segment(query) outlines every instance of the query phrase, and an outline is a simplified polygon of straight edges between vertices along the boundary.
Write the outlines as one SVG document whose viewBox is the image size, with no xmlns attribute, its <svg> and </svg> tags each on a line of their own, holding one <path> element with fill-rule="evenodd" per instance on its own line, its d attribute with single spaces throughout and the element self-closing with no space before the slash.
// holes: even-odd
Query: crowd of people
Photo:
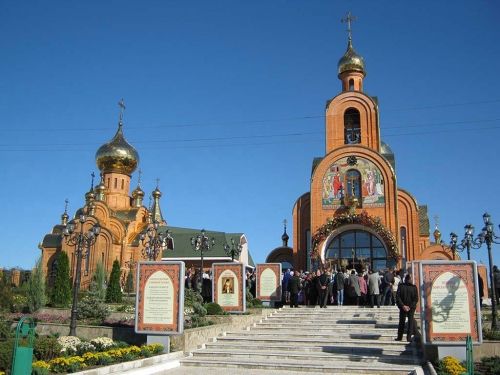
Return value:
<svg viewBox="0 0 500 375">
<path fill-rule="evenodd" d="M 315 272 L 309 272 L 297 271 L 288 269 L 282 276 L 282 294 L 283 304 L 289 304 L 292 308 L 299 305 L 327 307 L 327 305 L 348 305 L 367 306 L 396 305 L 396 293 L 403 276 L 401 271 L 397 271 L 390 269 L 378 272 L 368 271 L 359 272 L 343 268 L 338 270 L 319 269 Z"/>
</svg>

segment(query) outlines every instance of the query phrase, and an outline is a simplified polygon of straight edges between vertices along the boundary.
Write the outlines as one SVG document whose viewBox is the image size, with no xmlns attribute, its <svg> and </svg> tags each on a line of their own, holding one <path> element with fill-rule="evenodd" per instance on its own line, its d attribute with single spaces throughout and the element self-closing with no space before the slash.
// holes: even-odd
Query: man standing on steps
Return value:
<svg viewBox="0 0 500 375">
<path fill-rule="evenodd" d="M 337 272 L 335 275 L 335 286 L 337 290 L 337 305 L 342 306 L 344 302 L 344 293 L 345 281 L 344 270 L 342 267 L 341 271 Z"/>
<path fill-rule="evenodd" d="M 383 279 L 382 285 L 383 285 L 382 301 L 382 305 L 387 306 L 391 304 L 392 290 L 394 282 L 394 277 L 392 269 L 387 269 L 384 274 Z"/>
<path fill-rule="evenodd" d="M 411 337 L 414 332 L 414 315 L 417 303 L 418 303 L 418 291 L 416 286 L 412 284 L 411 274 L 407 274 L 404 279 L 404 283 L 399 285 L 396 296 L 397 305 L 400 311 L 399 318 L 398 334 L 395 340 L 400 341 L 402 340 L 406 317 L 408 318 L 407 335 L 407 341 L 411 342 Z"/>
<path fill-rule="evenodd" d="M 326 308 L 328 289 L 329 279 L 327 274 L 325 270 L 323 270 L 318 278 L 317 282 L 318 284 L 318 288 L 319 300 L 320 308 Z"/>
<path fill-rule="evenodd" d="M 293 271 L 289 273 L 291 274 L 291 276 L 288 281 L 288 287 L 290 294 L 290 308 L 294 308 L 292 307 L 298 308 L 298 295 L 301 288 L 300 287 L 301 280 L 300 279 L 299 273 L 297 271 Z"/>
<path fill-rule="evenodd" d="M 368 283 L 368 292 L 370 304 L 370 307 L 373 308 L 374 306 L 374 302 L 376 302 L 377 306 L 377 308 L 380 308 L 380 285 L 381 281 L 378 272 L 372 272 L 372 270 L 369 270 Z"/>
</svg>

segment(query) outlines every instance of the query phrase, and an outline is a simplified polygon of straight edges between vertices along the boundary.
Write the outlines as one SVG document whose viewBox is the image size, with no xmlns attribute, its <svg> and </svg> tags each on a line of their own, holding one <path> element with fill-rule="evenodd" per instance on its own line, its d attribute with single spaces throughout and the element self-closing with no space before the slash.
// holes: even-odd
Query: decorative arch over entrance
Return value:
<svg viewBox="0 0 500 375">
<path fill-rule="evenodd" d="M 386 252 L 386 258 L 392 263 L 396 263 L 401 259 L 396 240 L 392 233 L 381 223 L 380 219 L 371 217 L 364 211 L 359 214 L 353 213 L 344 213 L 336 216 L 328 220 L 326 224 L 318 228 L 312 239 L 311 259 L 316 260 L 320 260 L 324 265 L 326 252 L 333 240 L 343 233 L 353 232 L 356 240 L 356 230 L 360 233 L 367 233 L 370 241 L 370 254 L 373 254 L 373 249 L 384 248 Z M 382 245 L 380 247 L 377 242 L 373 248 L 373 237 Z"/>
<path fill-rule="evenodd" d="M 386 268 L 395 266 L 395 260 L 389 257 L 386 246 L 380 238 L 371 230 L 358 224 L 351 224 L 343 226 L 332 232 L 324 242 L 321 253 L 323 263 L 328 265 L 332 268 L 338 270 L 342 268 L 349 269 L 354 269 L 358 272 L 369 269 L 374 270 L 382 270 Z"/>
</svg>

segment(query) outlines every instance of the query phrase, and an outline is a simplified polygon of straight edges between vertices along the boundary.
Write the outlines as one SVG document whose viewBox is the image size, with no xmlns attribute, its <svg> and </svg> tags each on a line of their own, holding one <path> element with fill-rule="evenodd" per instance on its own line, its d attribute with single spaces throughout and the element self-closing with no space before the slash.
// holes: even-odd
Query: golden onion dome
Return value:
<svg viewBox="0 0 500 375">
<path fill-rule="evenodd" d="M 158 187 L 156 187 L 156 188 L 152 193 L 153 198 L 159 198 L 163 195 L 162 194 Z"/>
<path fill-rule="evenodd" d="M 93 190 L 94 189 L 92 189 L 88 191 L 85 195 L 86 202 L 88 202 L 95 199 L 95 194 Z"/>
<path fill-rule="evenodd" d="M 132 196 L 135 200 L 135 198 L 139 197 L 143 198 L 145 195 L 144 191 L 143 191 L 139 185 L 133 190 L 132 195 Z"/>
<path fill-rule="evenodd" d="M 366 76 L 365 65 L 363 57 L 357 54 L 352 45 L 351 39 L 348 40 L 348 45 L 347 49 L 345 53 L 338 63 L 338 73 L 339 75 L 345 72 L 350 71 L 354 71 L 359 72 Z"/>
<path fill-rule="evenodd" d="M 96 164 L 102 173 L 117 173 L 131 175 L 135 170 L 139 162 L 139 156 L 135 148 L 128 143 L 123 136 L 122 125 L 120 121 L 118 129 L 113 139 L 99 148 L 96 153 Z"/>
</svg>

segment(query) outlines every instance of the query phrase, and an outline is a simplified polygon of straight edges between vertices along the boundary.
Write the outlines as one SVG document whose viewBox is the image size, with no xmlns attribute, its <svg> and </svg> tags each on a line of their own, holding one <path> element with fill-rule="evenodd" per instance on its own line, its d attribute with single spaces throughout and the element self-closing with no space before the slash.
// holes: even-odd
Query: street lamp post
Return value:
<svg viewBox="0 0 500 375">
<path fill-rule="evenodd" d="M 201 281 L 203 273 L 204 253 L 205 252 L 210 250 L 214 248 L 215 242 L 215 238 L 209 238 L 206 234 L 205 230 L 203 228 L 199 234 L 191 238 L 191 245 L 194 251 L 200 251 L 201 260 L 200 271 L 197 282 L 199 285 L 199 289 L 201 292 Z"/>
<path fill-rule="evenodd" d="M 466 249 L 467 251 L 467 260 L 471 260 L 470 253 L 471 248 L 478 249 L 481 245 L 478 240 L 479 239 L 473 240 L 474 232 L 474 226 L 470 224 L 464 225 L 465 234 L 464 232 L 464 237 L 458 245 L 458 236 L 454 232 L 450 233 L 450 247 L 452 251 L 453 256 L 453 260 L 455 260 L 455 255 L 457 251 L 461 252 Z"/>
<path fill-rule="evenodd" d="M 227 243 L 224 245 L 224 249 L 227 255 L 231 257 L 231 261 L 234 262 L 234 258 L 239 256 L 241 253 L 243 247 L 239 242 L 237 245 L 234 239 L 235 238 L 231 238 L 231 245 L 230 247 Z"/>
<path fill-rule="evenodd" d="M 71 246 L 75 246 L 76 266 L 76 272 L 73 287 L 73 297 L 70 324 L 70 336 L 76 336 L 76 322 L 77 314 L 78 296 L 81 280 L 81 270 L 82 260 L 90 255 L 90 248 L 96 241 L 101 229 L 99 223 L 94 223 L 90 229 L 85 233 L 83 229 L 86 223 L 92 223 L 92 220 L 87 220 L 86 216 L 82 214 L 79 216 L 78 221 L 80 224 L 80 230 L 75 232 L 75 222 L 73 221 L 67 224 L 63 231 L 63 233 L 66 243 Z"/>
<path fill-rule="evenodd" d="M 150 261 L 156 260 L 161 253 L 166 249 L 174 250 L 174 242 L 169 230 L 167 230 L 163 233 L 158 231 L 159 226 L 159 222 L 155 220 L 152 224 L 149 224 L 145 232 L 140 235 L 141 242 L 144 247 L 142 251 L 142 256 Z"/>
<path fill-rule="evenodd" d="M 486 243 L 488 251 L 491 292 L 492 317 L 491 330 L 496 332 L 497 328 L 497 323 L 496 300 L 496 293 L 494 281 L 493 267 L 492 248 L 492 243 L 500 244 L 500 242 L 495 241 L 496 239 L 500 239 L 500 237 L 496 236 L 494 232 L 494 226 L 491 220 L 491 216 L 486 212 L 483 216 L 483 220 L 485 225 L 482 230 L 482 231 L 478 236 L 479 243 Z"/>
</svg>

